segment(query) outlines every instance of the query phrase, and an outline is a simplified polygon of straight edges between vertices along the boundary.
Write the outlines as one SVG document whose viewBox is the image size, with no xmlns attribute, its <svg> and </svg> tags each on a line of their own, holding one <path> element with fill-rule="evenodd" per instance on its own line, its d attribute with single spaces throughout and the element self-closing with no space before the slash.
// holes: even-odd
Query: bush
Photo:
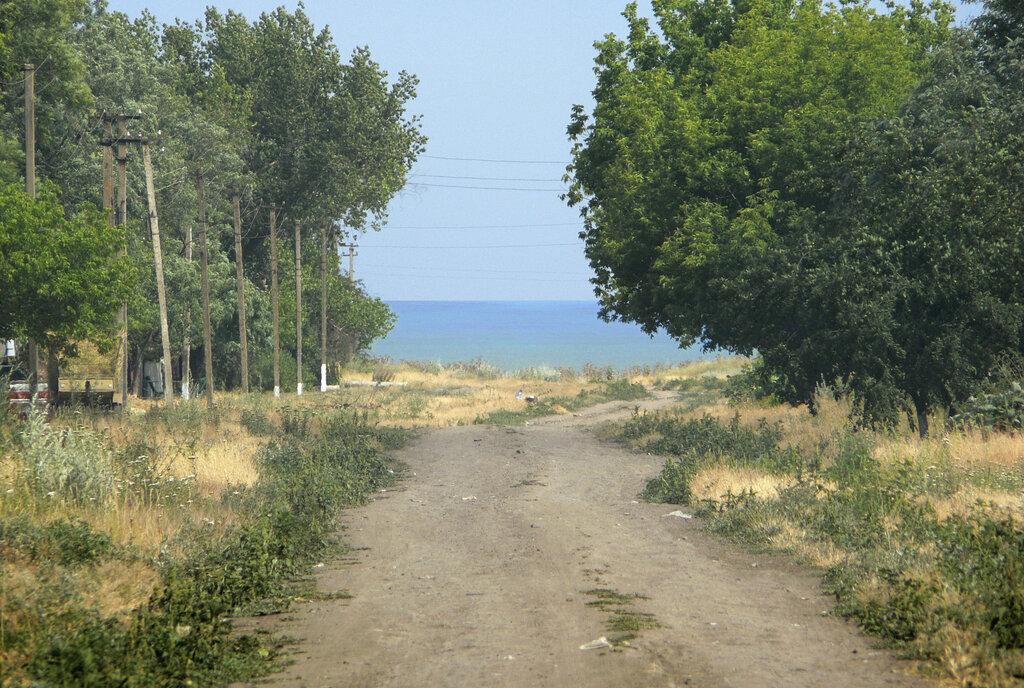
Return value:
<svg viewBox="0 0 1024 688">
<path fill-rule="evenodd" d="M 251 408 L 247 408 L 242 411 L 240 419 L 241 424 L 252 436 L 265 436 L 273 434 L 278 430 L 270 420 L 266 412 L 260 409 Z"/>
<path fill-rule="evenodd" d="M 1012 431 L 1024 428 L 1024 389 L 1019 382 L 1013 381 L 1007 389 L 970 398 L 962 405 L 960 412 L 950 418 L 950 422 L 956 427 L 980 427 L 1006 431 Z"/>
</svg>

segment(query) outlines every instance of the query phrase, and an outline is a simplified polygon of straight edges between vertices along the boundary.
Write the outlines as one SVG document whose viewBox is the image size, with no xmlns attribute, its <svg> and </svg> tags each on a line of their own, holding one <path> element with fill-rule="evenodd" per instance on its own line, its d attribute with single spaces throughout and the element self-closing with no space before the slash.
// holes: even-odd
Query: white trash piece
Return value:
<svg viewBox="0 0 1024 688">
<path fill-rule="evenodd" d="M 597 649 L 609 649 L 613 647 L 612 643 L 604 636 L 585 644 L 581 645 L 579 649 L 583 651 Z"/>
<path fill-rule="evenodd" d="M 694 517 L 690 514 L 688 514 L 680 510 L 677 510 L 664 515 L 664 517 L 676 517 L 684 519 L 691 519 Z"/>
</svg>

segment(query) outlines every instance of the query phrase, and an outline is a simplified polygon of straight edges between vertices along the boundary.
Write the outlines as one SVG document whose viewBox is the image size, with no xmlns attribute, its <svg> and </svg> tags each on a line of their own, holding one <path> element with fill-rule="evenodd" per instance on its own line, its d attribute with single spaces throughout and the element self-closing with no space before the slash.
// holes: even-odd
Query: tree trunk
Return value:
<svg viewBox="0 0 1024 688">
<path fill-rule="evenodd" d="M 911 400 L 914 405 L 917 428 L 920 438 L 927 438 L 929 431 L 929 421 L 930 405 L 920 397 L 911 394 Z"/>
</svg>

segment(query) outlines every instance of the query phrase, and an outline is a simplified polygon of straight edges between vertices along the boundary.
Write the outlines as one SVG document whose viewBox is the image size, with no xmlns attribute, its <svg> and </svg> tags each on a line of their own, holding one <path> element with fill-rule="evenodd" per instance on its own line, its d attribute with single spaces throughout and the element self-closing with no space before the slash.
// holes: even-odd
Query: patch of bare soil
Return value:
<svg viewBox="0 0 1024 688">
<path fill-rule="evenodd" d="M 876 649 L 850 624 L 825 614 L 832 601 L 819 593 L 818 575 L 781 558 L 746 553 L 703 534 L 697 521 L 666 515 L 674 508 L 635 501 L 646 480 L 660 470 L 661 458 L 635 455 L 593 437 L 585 425 L 629 413 L 639 402 L 612 402 L 571 417 L 547 418 L 522 428 L 479 426 L 431 430 L 398 455 L 411 472 L 401 487 L 348 514 L 347 541 L 357 549 L 357 565 L 327 565 L 317 581 L 322 591 L 350 591 L 353 599 L 312 602 L 301 606 L 286 620 L 263 619 L 260 623 L 299 639 L 292 666 L 270 680 L 271 685 L 314 688 L 331 686 L 454 687 L 766 686 L 850 688 L 926 685 L 907 665 Z M 632 611 L 653 613 L 663 627 L 642 631 L 626 648 L 580 650 L 581 646 L 612 633 L 605 629 L 609 615 L 586 605 L 594 587 L 645 595 L 631 604 Z M 663 394 L 638 405 L 655 408 L 669 401 Z"/>
</svg>

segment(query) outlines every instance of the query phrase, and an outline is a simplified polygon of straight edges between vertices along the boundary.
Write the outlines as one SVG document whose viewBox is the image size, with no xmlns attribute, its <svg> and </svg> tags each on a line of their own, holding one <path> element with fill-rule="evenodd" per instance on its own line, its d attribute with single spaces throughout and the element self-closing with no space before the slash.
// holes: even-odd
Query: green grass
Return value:
<svg viewBox="0 0 1024 688">
<path fill-rule="evenodd" d="M 647 600 L 646 596 L 638 593 L 624 594 L 614 589 L 602 588 L 595 588 L 583 592 L 583 594 L 594 598 L 586 603 L 586 606 L 594 608 L 609 615 L 605 623 L 606 630 L 618 634 L 608 639 L 614 648 L 628 645 L 630 641 L 636 639 L 642 631 L 662 627 L 653 614 L 636 611 L 628 607 L 636 600 Z"/>
</svg>

